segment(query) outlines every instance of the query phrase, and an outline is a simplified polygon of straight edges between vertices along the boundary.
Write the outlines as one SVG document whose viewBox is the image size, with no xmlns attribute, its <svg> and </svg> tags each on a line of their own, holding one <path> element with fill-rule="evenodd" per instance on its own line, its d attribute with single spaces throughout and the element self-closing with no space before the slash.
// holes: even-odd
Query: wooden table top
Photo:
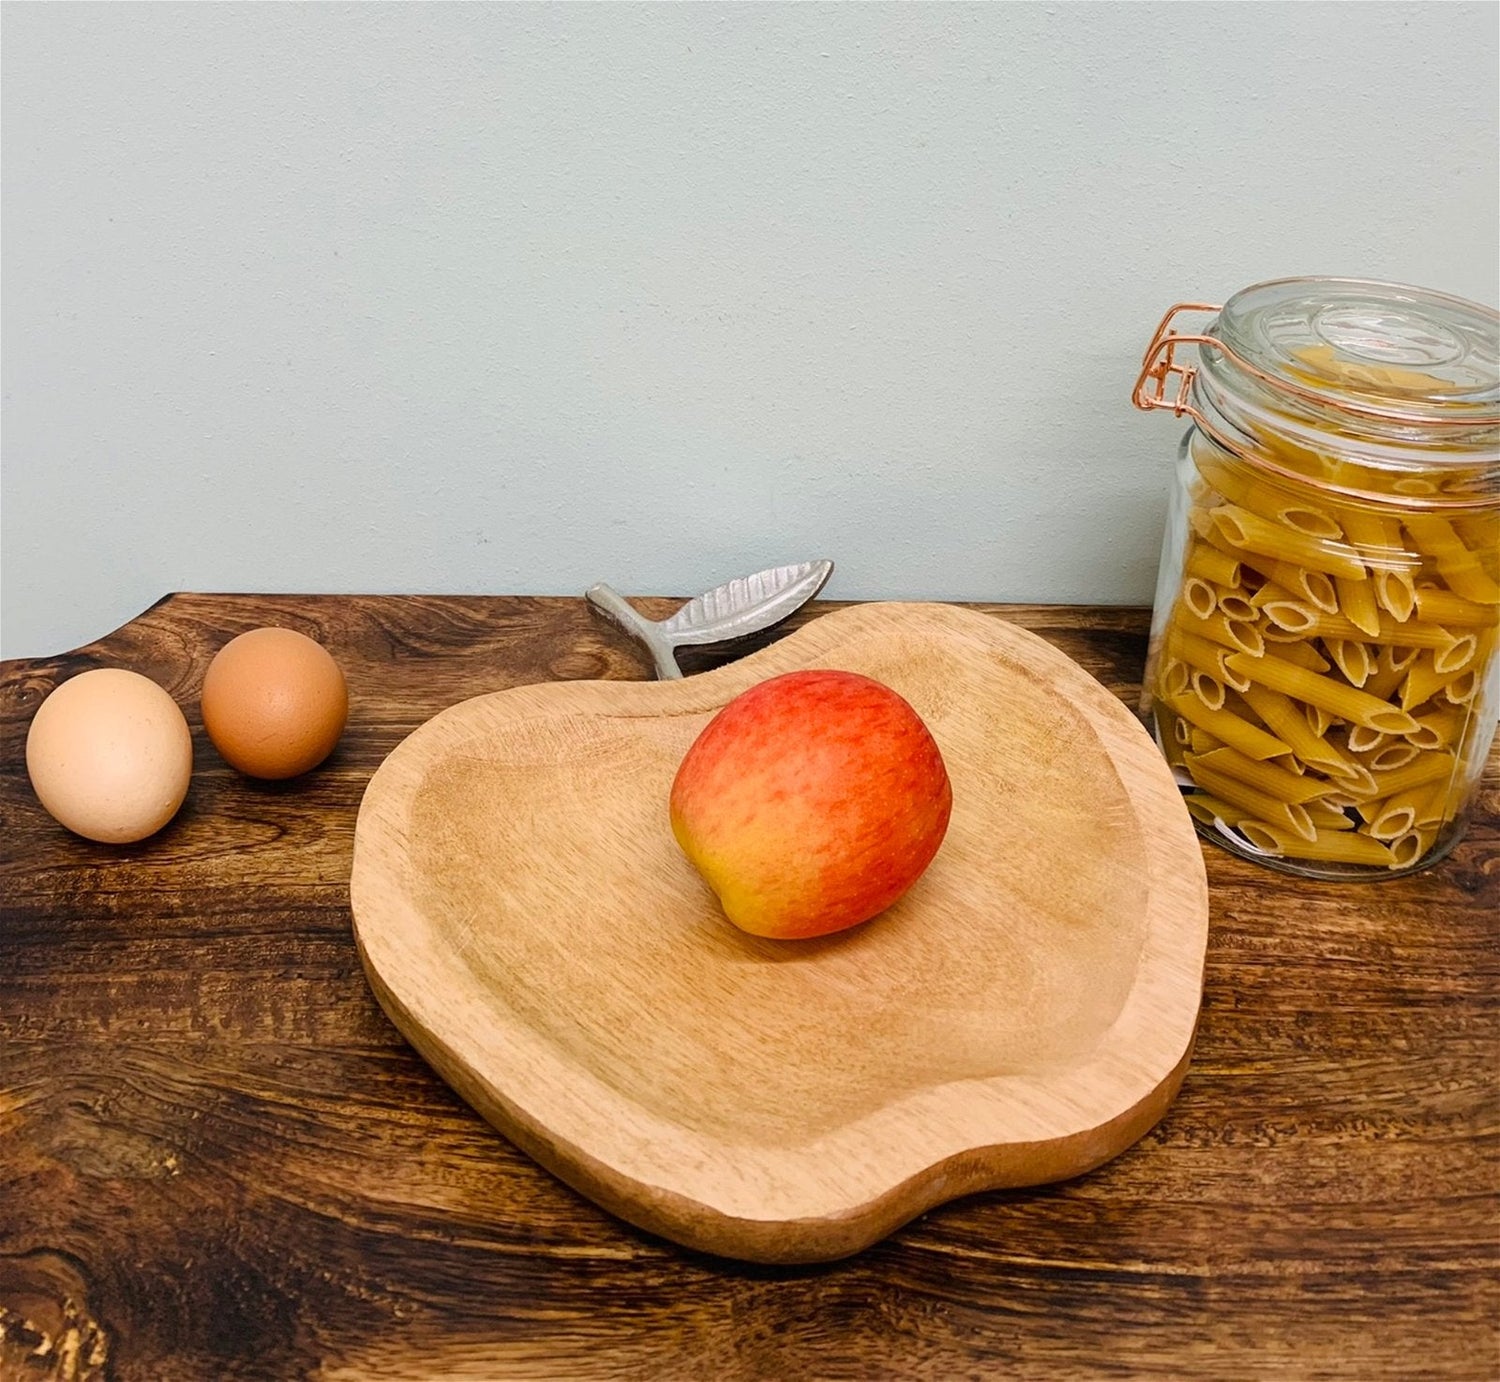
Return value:
<svg viewBox="0 0 1500 1382">
<path fill-rule="evenodd" d="M 757 1267 L 696 1255 L 620 1223 L 549 1176 L 480 1121 L 406 1046 L 370 995 L 351 936 L 348 887 L 355 816 L 367 778 L 401 738 L 438 711 L 473 694 L 547 679 L 648 677 L 646 656 L 574 598 L 174 595 L 100 642 L 69 654 L 0 664 L 0 1186 L 0 1377 L 157 1382 L 301 1378 L 834 1379 L 1030 1377 L 1494 1378 L 1500 1365 L 1497 910 L 1500 899 L 1500 763 L 1492 756 L 1475 820 L 1459 849 L 1429 872 L 1377 884 L 1303 884 L 1205 846 L 1213 910 L 1197 1055 L 1164 1122 L 1111 1164 L 1065 1185 L 976 1196 L 939 1208 L 850 1260 L 812 1268 Z M 32 713 L 57 681 L 99 664 L 135 668 L 173 692 L 194 731 L 194 779 L 184 810 L 160 835 L 131 847 L 94 845 L 65 833 L 39 806 L 26 779 L 23 742 Z M 231 635 L 267 622 L 295 626 L 324 642 L 347 672 L 353 710 L 342 744 L 324 768 L 292 784 L 253 783 L 224 766 L 203 734 L 197 696 L 210 656 Z M 1143 610 L 979 605 L 1043 635 L 1133 705 L 1149 618 Z M 680 602 L 638 601 L 655 618 Z"/>
</svg>

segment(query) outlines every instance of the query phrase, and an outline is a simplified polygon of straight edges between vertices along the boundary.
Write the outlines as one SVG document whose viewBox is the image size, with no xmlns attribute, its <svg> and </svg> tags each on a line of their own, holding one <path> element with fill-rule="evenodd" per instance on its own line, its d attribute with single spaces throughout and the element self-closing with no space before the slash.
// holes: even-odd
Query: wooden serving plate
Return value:
<svg viewBox="0 0 1500 1382">
<path fill-rule="evenodd" d="M 482 1115 L 556 1175 L 619 1216 L 688 1246 L 770 1263 L 817 1261 L 852 1254 L 931 1206 L 972 1191 L 1068 1178 L 1116 1156 L 1162 1118 L 1189 1061 L 1201 994 L 1208 903 L 1201 849 L 1170 773 L 1144 730 L 1117 699 L 1046 641 L 991 616 L 944 605 L 870 604 L 830 612 L 746 659 L 678 682 L 559 682 L 487 694 L 446 709 L 401 743 L 370 780 L 357 821 L 351 891 L 355 932 L 369 981 L 387 1014 L 420 1053 Z M 924 716 L 945 757 L 955 793 L 950 831 L 928 872 L 897 906 L 863 926 L 819 941 L 774 942 L 733 929 L 669 833 L 667 791 L 682 755 L 716 709 L 760 679 L 809 665 L 857 670 L 893 686 Z"/>
</svg>

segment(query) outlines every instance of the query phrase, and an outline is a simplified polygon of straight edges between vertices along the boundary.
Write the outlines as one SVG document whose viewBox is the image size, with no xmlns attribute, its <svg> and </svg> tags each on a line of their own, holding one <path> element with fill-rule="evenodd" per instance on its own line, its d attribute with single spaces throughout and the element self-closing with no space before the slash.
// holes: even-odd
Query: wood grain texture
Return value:
<svg viewBox="0 0 1500 1382">
<path fill-rule="evenodd" d="M 643 656 L 575 599 L 173 596 L 100 643 L 54 658 L 5 663 L 0 678 L 0 1377 L 140 1379 L 419 1378 L 1493 1378 L 1497 1354 L 1497 906 L 1500 902 L 1500 772 L 1492 759 L 1473 826 L 1454 854 L 1432 871 L 1380 884 L 1301 884 L 1207 847 L 1211 918 L 1202 1019 L 1192 1069 L 1167 1117 L 1127 1153 L 1087 1177 L 1042 1189 L 988 1193 L 943 1206 L 846 1262 L 805 1268 L 750 1267 L 682 1250 L 613 1219 L 498 1137 L 435 1077 L 378 1010 L 351 938 L 347 891 L 356 807 L 373 769 L 406 734 L 447 705 L 489 690 L 555 679 L 647 678 Z M 61 677 L 98 665 L 126 665 L 156 678 L 183 703 L 195 736 L 195 778 L 182 814 L 155 840 L 117 849 L 69 838 L 40 810 L 24 778 L 24 730 L 42 697 Z M 325 641 L 350 678 L 352 722 L 332 760 L 304 782 L 257 786 L 222 766 L 203 736 L 195 699 L 211 653 L 234 632 L 282 621 Z M 1144 611 L 980 607 L 1039 632 L 1133 705 L 1148 625 Z M 660 619 L 676 601 L 639 603 Z"/>
<path fill-rule="evenodd" d="M 1200 847 L 1170 770 L 1141 724 L 1089 675 L 1038 637 L 985 614 L 945 605 L 880 603 L 833 611 L 741 660 L 681 681 L 548 683 L 473 697 L 435 717 L 390 754 L 367 787 L 357 821 L 351 894 L 356 939 L 381 1007 L 464 1099 L 555 1173 L 629 1221 L 705 1251 L 763 1262 L 816 1262 L 851 1254 L 933 1205 L 972 1191 L 1068 1179 L 1120 1153 L 1159 1119 L 1183 1079 L 1199 1009 L 1208 921 Z M 715 713 L 755 683 L 810 666 L 860 672 L 894 688 L 918 711 L 940 746 L 953 786 L 953 816 L 938 856 L 914 888 L 873 924 L 808 943 L 771 942 L 733 928 L 672 837 L 665 808 L 678 763 Z"/>
</svg>

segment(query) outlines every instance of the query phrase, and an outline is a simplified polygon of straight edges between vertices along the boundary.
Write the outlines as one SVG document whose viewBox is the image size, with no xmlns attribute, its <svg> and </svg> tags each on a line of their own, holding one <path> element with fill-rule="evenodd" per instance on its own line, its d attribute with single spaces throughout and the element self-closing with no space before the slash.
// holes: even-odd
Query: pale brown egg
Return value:
<svg viewBox="0 0 1500 1382">
<path fill-rule="evenodd" d="M 235 768 L 251 777 L 276 780 L 298 776 L 321 764 L 333 750 L 345 726 L 349 706 L 344 675 L 332 656 L 316 641 L 292 629 L 267 627 L 244 632 L 223 646 L 210 664 L 202 688 L 201 707 L 205 729 L 218 752 Z"/>
<path fill-rule="evenodd" d="M 28 729 L 26 752 L 27 772 L 41 804 L 64 827 L 84 837 L 106 843 L 127 843 L 142 839 L 161 829 L 176 814 L 186 795 L 192 772 L 192 741 L 185 717 L 169 693 L 148 678 L 130 670 L 106 668 L 88 671 L 64 681 L 47 696 Z"/>
</svg>

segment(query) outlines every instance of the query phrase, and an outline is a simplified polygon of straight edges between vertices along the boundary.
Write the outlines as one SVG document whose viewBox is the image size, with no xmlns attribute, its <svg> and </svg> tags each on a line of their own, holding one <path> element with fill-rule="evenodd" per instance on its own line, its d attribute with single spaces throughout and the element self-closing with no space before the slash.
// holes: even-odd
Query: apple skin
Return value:
<svg viewBox="0 0 1500 1382">
<path fill-rule="evenodd" d="M 944 838 L 952 808 L 951 784 L 937 743 L 915 710 L 891 688 L 862 674 L 822 669 L 787 673 L 759 683 L 724 705 L 691 746 L 677 771 L 668 801 L 672 832 L 686 855 L 718 897 L 728 919 L 747 933 L 778 939 L 807 939 L 861 924 L 894 904 L 924 873 Z"/>
</svg>

